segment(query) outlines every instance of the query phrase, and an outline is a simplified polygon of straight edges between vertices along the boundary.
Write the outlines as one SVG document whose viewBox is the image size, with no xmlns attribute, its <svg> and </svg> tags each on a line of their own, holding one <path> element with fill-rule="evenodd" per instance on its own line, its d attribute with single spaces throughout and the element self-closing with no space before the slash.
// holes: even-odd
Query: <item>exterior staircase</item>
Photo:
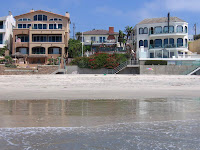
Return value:
<svg viewBox="0 0 200 150">
<path fill-rule="evenodd" d="M 188 74 L 189 75 L 195 75 L 196 72 L 200 71 L 200 67 L 196 68 L 195 70 Z"/>
<path fill-rule="evenodd" d="M 59 58 L 59 66 L 58 64 L 59 67 L 57 68 L 59 69 L 52 73 L 53 74 L 66 74 L 67 72 L 66 68 L 67 70 L 66 63 L 66 62 L 64 58 Z"/>
</svg>

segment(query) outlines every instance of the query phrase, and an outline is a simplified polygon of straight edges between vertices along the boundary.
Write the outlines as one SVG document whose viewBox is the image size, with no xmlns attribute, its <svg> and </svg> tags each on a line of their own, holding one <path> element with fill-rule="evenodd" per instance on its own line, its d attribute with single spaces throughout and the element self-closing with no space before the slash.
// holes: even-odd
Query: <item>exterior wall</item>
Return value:
<svg viewBox="0 0 200 150">
<path fill-rule="evenodd" d="M 3 44 L 0 44 L 0 48 L 2 48 L 7 45 L 8 49 L 11 50 L 12 50 L 12 46 L 13 30 L 13 26 L 14 28 L 16 23 L 15 20 L 12 15 L 10 15 L 4 18 L 7 18 L 4 20 L 0 20 L 1 21 L 3 21 L 3 29 L 0 29 L 0 33 L 4 34 L 3 35 Z"/>
<path fill-rule="evenodd" d="M 42 11 L 32 11 L 32 12 L 25 14 L 20 15 L 15 17 L 16 21 L 17 27 L 14 31 L 13 45 L 12 54 L 15 54 L 17 48 L 28 48 L 29 52 L 29 56 L 34 57 L 35 54 L 32 54 L 32 48 L 35 47 L 44 47 L 45 49 L 45 54 L 36 54 L 39 55 L 44 55 L 49 58 L 53 56 L 54 57 L 63 56 L 61 57 L 66 57 L 67 55 L 65 49 L 67 46 L 68 48 L 69 32 L 70 32 L 69 25 L 70 23 L 69 14 L 66 14 L 66 16 L 58 15 L 59 14 L 54 14 L 50 12 Z M 60 42 L 33 42 L 32 37 L 34 34 L 37 35 L 61 35 L 62 37 L 62 41 Z M 17 35 L 28 35 L 29 37 L 29 42 L 27 42 L 15 43 L 15 42 Z M 61 48 L 61 54 L 57 55 L 58 54 L 48 54 L 48 48 L 50 48 L 51 47 L 56 47 Z M 46 15 L 47 17 L 47 21 L 34 21 L 34 16 L 37 15 Z M 34 29 L 33 26 L 35 24 L 47 24 L 47 29 Z M 49 29 L 49 24 L 62 24 L 62 29 Z M 28 29 L 24 29 L 18 28 L 18 24 L 31 24 L 32 26 Z M 50 21 L 48 20 L 53 18 L 58 18 L 63 20 L 61 21 Z M 21 18 L 28 18 L 32 20 L 30 21 L 20 21 Z"/>
<path fill-rule="evenodd" d="M 192 67 L 190 66 L 185 66 L 169 65 L 162 65 L 164 66 L 160 65 L 140 65 L 140 74 L 142 75 L 146 74 L 151 75 L 185 75 L 185 72 L 189 70 Z M 152 68 L 152 70 L 146 69 L 148 68 Z"/>
<path fill-rule="evenodd" d="M 134 30 L 135 34 L 134 39 L 136 41 L 135 45 L 136 45 L 137 56 L 139 57 L 139 53 L 141 50 L 141 48 L 139 46 L 139 41 L 142 40 L 142 41 L 147 40 L 148 42 L 148 47 L 144 47 L 144 52 L 149 52 L 149 50 L 161 50 L 164 48 L 154 48 L 150 49 L 150 40 L 161 39 L 162 39 L 162 44 L 164 44 L 164 39 L 174 38 L 174 44 L 177 44 L 177 40 L 178 38 L 182 38 L 183 40 L 183 47 L 178 48 L 166 48 L 166 50 L 168 50 L 175 51 L 177 55 L 178 53 L 178 51 L 188 51 L 188 43 L 186 47 L 185 46 L 186 44 L 185 41 L 186 38 L 188 42 L 188 31 L 185 34 L 185 26 L 187 27 L 187 31 L 188 29 L 188 23 L 184 22 L 170 22 L 170 26 L 174 26 L 174 33 L 168 33 L 154 34 L 150 34 L 150 31 L 151 27 L 156 28 L 154 27 L 161 26 L 163 31 L 164 26 L 168 26 L 168 22 L 162 23 L 146 24 L 139 24 L 135 26 Z M 146 26 L 148 29 L 148 34 L 139 34 L 139 29 L 142 28 L 144 29 Z M 183 26 L 183 33 L 176 33 L 177 27 L 179 25 Z M 147 56 L 149 57 L 149 53 Z"/>
<path fill-rule="evenodd" d="M 190 43 L 189 44 L 189 50 L 194 53 L 197 52 L 199 55 L 200 53 L 200 39 L 194 41 Z"/>
</svg>

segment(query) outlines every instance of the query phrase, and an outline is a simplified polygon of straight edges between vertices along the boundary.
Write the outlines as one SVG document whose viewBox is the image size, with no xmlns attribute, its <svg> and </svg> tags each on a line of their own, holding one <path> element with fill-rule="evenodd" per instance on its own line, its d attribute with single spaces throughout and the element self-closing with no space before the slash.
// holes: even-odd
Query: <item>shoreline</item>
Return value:
<svg viewBox="0 0 200 150">
<path fill-rule="evenodd" d="M 140 75 L 28 75 L 30 76 L 24 75 L 5 75 L 0 77 L 0 100 L 42 100 L 46 99 L 57 100 L 71 100 L 112 99 L 126 99 L 149 98 L 178 97 L 200 97 L 200 76 L 170 76 L 162 75 L 158 76 Z"/>
</svg>

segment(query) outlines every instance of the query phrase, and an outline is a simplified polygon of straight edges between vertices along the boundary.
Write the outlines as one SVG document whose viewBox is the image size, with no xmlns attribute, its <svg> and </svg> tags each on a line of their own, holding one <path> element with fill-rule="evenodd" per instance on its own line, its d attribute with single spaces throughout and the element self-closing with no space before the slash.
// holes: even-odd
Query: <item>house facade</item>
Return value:
<svg viewBox="0 0 200 150">
<path fill-rule="evenodd" d="M 9 15 L 4 17 L 0 17 L 0 48 L 4 48 L 2 47 L 7 46 L 8 50 L 11 50 L 12 49 L 12 45 L 13 31 L 13 27 L 15 27 L 15 21 L 14 17 L 13 17 L 11 12 L 9 12 Z"/>
<path fill-rule="evenodd" d="M 15 15 L 16 23 L 16 27 L 13 31 L 13 43 L 12 56 L 23 57 L 25 63 L 34 64 L 46 64 L 48 59 L 51 58 L 63 57 L 67 57 L 67 53 L 68 43 L 70 31 L 70 16 L 68 12 L 67 11 L 65 15 L 61 15 L 41 10 L 36 11 L 32 10 L 28 13 L 24 14 L 16 16 Z"/>
<path fill-rule="evenodd" d="M 168 16 L 169 17 L 158 18 L 146 19 L 137 24 L 134 29 L 134 34 L 135 49 L 137 53 L 137 57 L 140 59 L 148 60 L 149 59 L 169 59 L 183 57 L 187 54 L 189 53 L 188 46 L 188 23 L 181 19 L 176 17 L 172 17 Z"/>
<path fill-rule="evenodd" d="M 92 45 L 92 49 L 93 51 L 97 51 L 97 48 L 101 45 L 111 46 L 115 47 L 119 47 L 119 43 L 118 40 L 119 34 L 118 32 L 114 32 L 114 27 L 109 27 L 109 30 L 95 30 L 84 32 L 83 33 L 83 39 L 84 45 Z M 82 38 L 82 35 L 81 36 Z"/>
</svg>

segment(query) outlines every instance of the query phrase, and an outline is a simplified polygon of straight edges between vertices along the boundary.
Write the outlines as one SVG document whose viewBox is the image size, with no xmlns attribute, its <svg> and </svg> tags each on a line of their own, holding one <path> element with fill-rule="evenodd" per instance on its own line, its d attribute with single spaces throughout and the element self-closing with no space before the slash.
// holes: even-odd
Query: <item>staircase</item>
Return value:
<svg viewBox="0 0 200 150">
<path fill-rule="evenodd" d="M 199 67 L 187 75 L 196 75 L 194 74 L 200 70 L 200 67 Z"/>
<path fill-rule="evenodd" d="M 129 62 L 130 61 L 126 61 L 124 62 L 115 68 L 113 69 L 107 69 L 106 73 L 105 71 L 104 74 L 116 74 L 123 70 L 128 66 Z"/>
<path fill-rule="evenodd" d="M 66 68 L 67 70 L 66 63 L 66 62 L 64 58 L 59 58 L 59 65 L 58 70 L 57 70 L 51 74 L 66 74 L 67 72 Z"/>
</svg>

